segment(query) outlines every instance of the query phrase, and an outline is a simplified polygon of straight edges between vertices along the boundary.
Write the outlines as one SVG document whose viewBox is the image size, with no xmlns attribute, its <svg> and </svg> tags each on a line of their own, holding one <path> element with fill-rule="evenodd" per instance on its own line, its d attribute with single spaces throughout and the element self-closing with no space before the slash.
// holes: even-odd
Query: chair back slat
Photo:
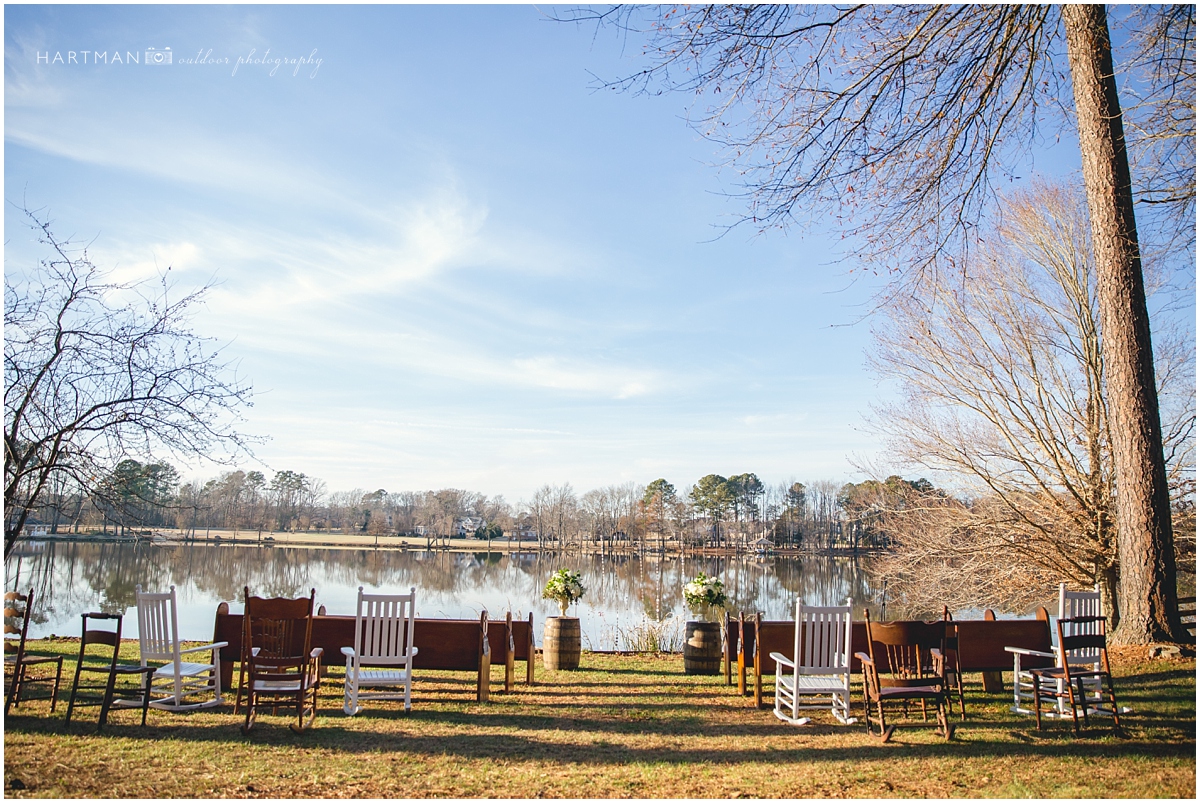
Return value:
<svg viewBox="0 0 1200 803">
<path fill-rule="evenodd" d="M 406 663 L 410 652 L 415 619 L 415 587 L 407 594 L 397 595 L 365 594 L 360 586 L 356 619 L 355 647 L 361 664 L 389 665 Z"/>
<path fill-rule="evenodd" d="M 943 621 L 925 622 L 916 621 L 872 622 L 868 613 L 865 617 L 869 654 L 876 663 L 879 671 L 887 671 L 894 681 L 920 681 L 935 678 L 930 653 L 931 649 L 942 649 L 947 624 Z M 882 651 L 886 661 L 886 668 L 880 665 L 877 651 Z"/>
<path fill-rule="evenodd" d="M 1104 635 L 1090 634 L 1081 634 L 1077 635 L 1063 635 L 1063 646 L 1069 654 L 1081 650 L 1099 650 L 1106 647 L 1106 639 Z"/>
<path fill-rule="evenodd" d="M 850 606 L 806 606 L 798 599 L 796 611 L 796 631 L 794 657 L 799 672 L 803 674 L 829 675 L 845 672 L 849 666 L 851 611 Z"/>
<path fill-rule="evenodd" d="M 171 661 L 180 661 L 180 647 L 177 636 L 177 608 L 175 587 L 171 586 L 169 592 L 159 593 L 144 592 L 139 584 L 135 589 L 137 604 L 140 647 L 143 665 L 148 662 Z"/>
</svg>

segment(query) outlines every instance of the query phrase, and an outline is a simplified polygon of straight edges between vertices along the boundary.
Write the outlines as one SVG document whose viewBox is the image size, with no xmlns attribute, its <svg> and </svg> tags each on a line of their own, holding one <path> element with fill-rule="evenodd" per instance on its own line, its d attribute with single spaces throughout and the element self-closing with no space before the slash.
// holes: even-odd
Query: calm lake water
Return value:
<svg viewBox="0 0 1200 803">
<path fill-rule="evenodd" d="M 188 639 L 211 639 L 216 605 L 225 600 L 233 612 L 241 612 L 244 585 L 255 595 L 296 597 L 316 588 L 318 605 L 325 604 L 328 613 L 354 615 L 357 589 L 399 593 L 416 586 L 418 617 L 477 618 L 484 608 L 495 619 L 511 610 L 516 619 L 534 613 L 538 645 L 545 617 L 559 615 L 556 604 L 539 598 L 550 573 L 561 567 L 581 571 L 586 596 L 568 612 L 580 618 L 585 649 L 629 649 L 636 643 L 638 633 L 653 629 L 662 633 L 667 644 L 678 648 L 689 613 L 682 599 L 682 586 L 700 570 L 724 580 L 731 610 L 762 611 L 768 619 L 790 619 L 798 596 L 813 604 L 838 604 L 850 597 L 858 609 L 876 600 L 858 560 L 827 557 L 739 557 L 683 558 L 668 556 L 471 553 L 436 551 L 351 550 L 43 541 L 22 543 L 7 561 L 5 590 L 36 588 L 35 618 L 30 627 L 31 637 L 79 635 L 81 612 L 96 610 L 125 613 L 123 636 L 137 636 L 135 585 L 157 591 L 176 585 L 181 633 Z"/>
</svg>

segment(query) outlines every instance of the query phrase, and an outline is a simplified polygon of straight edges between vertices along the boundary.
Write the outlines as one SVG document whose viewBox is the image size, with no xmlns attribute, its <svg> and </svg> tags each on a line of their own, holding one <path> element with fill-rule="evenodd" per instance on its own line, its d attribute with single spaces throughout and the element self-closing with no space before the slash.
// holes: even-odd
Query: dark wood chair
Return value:
<svg viewBox="0 0 1200 803">
<path fill-rule="evenodd" d="M 269 704 L 274 714 L 280 706 L 296 708 L 297 720 L 289 727 L 297 733 L 307 730 L 315 721 L 323 648 L 311 646 L 315 588 L 311 592 L 310 597 L 294 599 L 252 597 L 247 586 L 244 592 L 245 606 L 241 655 L 242 667 L 235 710 L 241 705 L 243 692 L 245 696 L 246 716 L 241 730 L 247 734 L 255 724 L 259 707 Z"/>
<path fill-rule="evenodd" d="M 43 656 L 29 655 L 26 651 L 26 638 L 34 601 L 34 588 L 26 595 L 11 591 L 4 595 L 4 620 L 5 650 L 4 663 L 6 682 L 5 716 L 12 706 L 21 704 L 23 689 L 34 684 L 48 684 L 53 681 L 52 689 L 47 696 L 25 696 L 24 700 L 49 699 L 51 703 L 51 713 L 55 710 L 62 669 L 63 656 Z M 36 666 L 46 666 L 54 664 L 54 674 L 30 674 L 29 669 Z"/>
<path fill-rule="evenodd" d="M 1089 709 L 1096 713 L 1104 713 L 1112 716 L 1115 731 L 1120 731 L 1119 710 L 1114 694 L 1106 642 L 1106 619 L 1102 616 L 1084 616 L 1057 620 L 1059 666 L 1030 669 L 1034 685 L 1033 697 L 1037 729 L 1041 730 L 1041 703 L 1043 698 L 1060 700 L 1068 708 L 1072 718 L 1075 734 L 1079 733 L 1079 713 L 1081 709 L 1085 726 L 1087 725 Z M 1106 687 L 1111 711 L 1102 711 L 1094 697 L 1085 691 L 1087 681 Z M 1098 651 L 1098 668 L 1072 663 L 1070 656 L 1078 650 Z"/>
<path fill-rule="evenodd" d="M 74 680 L 65 719 L 68 725 L 76 707 L 100 705 L 97 732 L 106 724 L 109 711 L 116 702 L 137 703 L 142 709 L 142 726 L 146 725 L 151 677 L 158 667 L 119 663 L 119 656 L 123 618 L 121 614 L 90 612 L 82 614 L 82 633 Z M 117 688 L 117 678 L 138 677 L 138 685 L 133 689 Z M 115 621 L 115 630 L 94 627 L 93 622 Z"/>
<path fill-rule="evenodd" d="M 941 649 L 945 660 L 946 691 L 948 704 L 953 705 L 953 701 L 957 699 L 961 720 L 965 721 L 965 700 L 963 688 L 961 657 L 959 646 L 959 629 L 950 612 L 948 606 L 944 606 L 943 617 L 945 632 Z"/>
<path fill-rule="evenodd" d="M 945 632 L 944 623 L 908 621 L 887 623 L 872 623 L 868 611 L 864 613 L 869 653 L 856 653 L 863 667 L 865 716 L 868 732 L 879 737 L 884 743 L 889 740 L 896 726 L 886 724 L 885 704 L 900 702 L 907 717 L 909 703 L 921 702 L 923 721 L 927 721 L 927 707 L 931 702 L 935 706 L 939 731 L 947 740 L 953 737 L 954 727 L 949 721 L 947 711 L 945 664 L 942 648 Z M 872 704 L 876 708 L 880 732 L 874 734 L 871 713 Z"/>
</svg>

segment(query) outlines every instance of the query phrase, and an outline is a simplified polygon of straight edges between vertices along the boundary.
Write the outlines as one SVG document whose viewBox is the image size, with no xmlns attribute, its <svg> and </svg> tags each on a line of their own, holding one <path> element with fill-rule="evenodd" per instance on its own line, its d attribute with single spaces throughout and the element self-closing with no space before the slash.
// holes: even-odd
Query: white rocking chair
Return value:
<svg viewBox="0 0 1200 803">
<path fill-rule="evenodd" d="M 145 667 L 152 663 L 165 662 L 152 674 L 149 707 L 176 712 L 215 707 L 223 703 L 220 685 L 220 648 L 229 646 L 227 642 L 218 642 L 182 649 L 178 636 L 176 590 L 172 585 L 168 593 L 145 593 L 138 584 L 135 589 L 138 613 L 141 665 Z M 206 662 L 187 662 L 182 656 L 206 652 L 210 660 Z"/>
<path fill-rule="evenodd" d="M 843 607 L 807 607 L 798 599 L 796 609 L 793 659 L 773 651 L 769 657 L 777 663 L 774 713 L 780 720 L 796 725 L 808 724 L 810 718 L 800 716 L 800 710 L 830 707 L 835 718 L 843 724 L 852 724 L 858 721 L 850 716 L 850 700 L 851 600 Z M 800 702 L 824 696 L 831 697 L 831 703 Z"/>
<path fill-rule="evenodd" d="M 412 645 L 415 615 L 415 586 L 405 595 L 386 595 L 364 594 L 360 585 L 358 593 L 354 646 L 340 649 L 346 659 L 344 712 L 352 717 L 360 712 L 359 700 L 403 699 L 406 713 L 411 711 L 412 660 L 418 650 Z M 393 691 L 362 692 L 367 688 L 387 688 Z"/>
</svg>

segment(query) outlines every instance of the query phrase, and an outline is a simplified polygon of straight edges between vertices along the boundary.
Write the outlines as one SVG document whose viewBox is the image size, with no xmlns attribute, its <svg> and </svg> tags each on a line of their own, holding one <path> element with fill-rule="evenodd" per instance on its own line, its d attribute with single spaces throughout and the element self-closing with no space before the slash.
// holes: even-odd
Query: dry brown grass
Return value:
<svg viewBox="0 0 1200 803">
<path fill-rule="evenodd" d="M 866 735 L 864 726 L 841 727 L 826 713 L 816 713 L 813 725 L 797 728 L 778 722 L 769 710 L 756 710 L 720 678 L 684 676 L 680 655 L 613 656 L 585 653 L 580 672 L 538 672 L 537 685 L 494 694 L 489 704 L 474 703 L 468 674 L 418 673 L 413 713 L 405 716 L 397 703 L 376 703 L 355 719 L 342 715 L 340 669 L 333 668 L 322 697 L 323 711 L 314 730 L 299 736 L 286 729 L 286 717 L 262 717 L 254 733 L 243 737 L 230 708 L 181 716 L 153 710 L 144 730 L 135 711 L 116 711 L 102 736 L 94 733 L 95 709 L 64 727 L 65 700 L 53 716 L 43 701 L 20 706 L 5 724 L 5 793 L 11 797 L 645 797 L 1195 797 L 1195 660 L 1124 662 L 1118 667 L 1118 700 L 1134 708 L 1124 739 L 1100 725 L 1076 739 L 1068 725 L 1054 723 L 1038 734 L 1031 720 L 1009 713 L 1005 696 L 983 694 L 976 675 L 968 677 L 968 720 L 948 744 L 927 728 L 900 729 L 892 743 L 883 746 Z M 48 648 L 70 653 L 70 644 L 61 639 Z"/>
</svg>

